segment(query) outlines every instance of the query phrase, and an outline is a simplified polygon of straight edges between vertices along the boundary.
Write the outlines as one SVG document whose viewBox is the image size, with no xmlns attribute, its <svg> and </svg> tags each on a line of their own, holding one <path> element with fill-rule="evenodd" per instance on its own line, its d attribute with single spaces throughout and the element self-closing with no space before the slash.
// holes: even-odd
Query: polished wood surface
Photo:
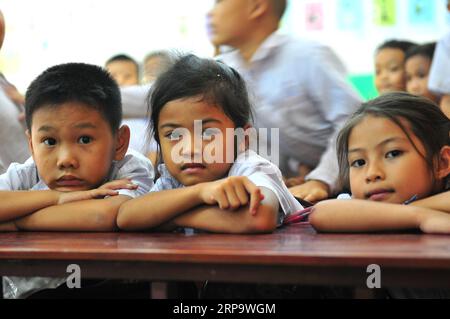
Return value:
<svg viewBox="0 0 450 319">
<path fill-rule="evenodd" d="M 280 229 L 272 234 L 252 235 L 161 233 L 0 233 L 0 274 L 31 275 L 64 275 L 67 264 L 76 263 L 82 267 L 85 277 L 129 278 L 159 280 L 210 280 L 240 282 L 293 283 L 355 285 L 364 286 L 368 275 L 366 269 L 369 264 L 378 264 L 382 269 L 384 281 L 393 285 L 412 286 L 439 286 L 450 287 L 450 236 L 411 234 L 318 234 L 309 226 L 294 225 Z"/>
</svg>

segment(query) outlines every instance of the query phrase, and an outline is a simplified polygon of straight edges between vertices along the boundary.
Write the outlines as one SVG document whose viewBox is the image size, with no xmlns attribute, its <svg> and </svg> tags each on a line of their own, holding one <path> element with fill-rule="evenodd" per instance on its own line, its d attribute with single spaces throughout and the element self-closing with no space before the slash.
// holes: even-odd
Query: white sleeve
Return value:
<svg viewBox="0 0 450 319">
<path fill-rule="evenodd" d="M 142 118 L 147 116 L 147 101 L 146 101 L 148 93 L 152 85 L 138 85 L 136 86 L 132 86 L 124 87 L 120 88 L 121 94 L 123 113 L 123 118 Z"/>
<path fill-rule="evenodd" d="M 326 117 L 328 122 L 333 123 L 334 130 L 328 141 L 328 145 L 317 166 L 310 174 L 306 176 L 307 180 L 315 179 L 320 180 L 328 184 L 334 193 L 338 184 L 338 167 L 336 151 L 336 137 L 348 118 L 361 104 L 362 100 L 346 81 L 344 69 L 343 65 L 334 52 L 325 47 L 321 47 L 314 56 L 312 61 L 309 75 L 312 80 L 310 89 L 318 106 Z"/>
<path fill-rule="evenodd" d="M 153 186 L 154 182 L 153 182 L 155 174 L 154 173 L 154 169 L 151 163 L 151 161 L 144 156 L 136 152 L 131 153 L 126 155 L 126 161 L 120 169 L 114 179 L 123 179 L 127 178 L 131 179 L 132 183 L 138 185 L 138 188 L 135 190 L 130 190 L 122 189 L 118 191 L 120 195 L 124 195 L 129 196 L 133 198 L 147 194 Z"/>
<path fill-rule="evenodd" d="M 441 39 L 438 43 L 434 54 L 428 82 L 429 89 L 434 92 L 440 94 L 450 94 L 450 32 L 445 37 Z"/>
<path fill-rule="evenodd" d="M 0 190 L 7 191 L 28 190 L 32 190 L 33 186 L 37 184 L 38 180 L 36 168 L 31 159 L 29 159 L 23 164 L 16 163 L 12 163 L 4 174 L 0 175 Z"/>
<path fill-rule="evenodd" d="M 265 187 L 269 189 L 275 194 L 278 199 L 281 209 L 285 215 L 290 214 L 303 208 L 300 204 L 289 191 L 283 182 L 281 173 L 275 165 L 266 160 L 262 160 L 254 161 L 250 160 L 245 162 L 235 163 L 230 171 L 230 176 L 246 176 L 257 186 Z"/>
</svg>

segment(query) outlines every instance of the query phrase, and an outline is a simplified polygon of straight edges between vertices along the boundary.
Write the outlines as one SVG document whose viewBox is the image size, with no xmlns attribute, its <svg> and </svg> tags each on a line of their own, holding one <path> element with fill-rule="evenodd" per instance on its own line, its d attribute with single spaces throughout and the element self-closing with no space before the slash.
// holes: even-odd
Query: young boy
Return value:
<svg viewBox="0 0 450 319">
<path fill-rule="evenodd" d="M 127 55 L 121 54 L 112 57 L 106 62 L 105 67 L 111 75 L 117 82 L 119 86 L 128 86 L 135 85 L 139 84 L 139 66 L 137 62 L 133 59 Z"/>
<path fill-rule="evenodd" d="M 396 40 L 390 40 L 383 43 L 377 48 L 375 56 L 375 85 L 377 90 L 380 95 L 383 94 L 396 91 L 406 91 L 405 59 L 405 54 L 407 50 L 415 45 L 414 43 L 408 41 Z"/>
<path fill-rule="evenodd" d="M 280 169 L 286 177 L 292 172 L 297 173 L 299 165 L 307 166 L 313 169 L 306 177 L 306 183 L 291 189 L 293 194 L 310 201 L 314 201 L 326 198 L 333 192 L 336 185 L 338 171 L 333 139 L 339 128 L 360 103 L 360 99 L 346 82 L 344 66 L 331 50 L 317 43 L 280 34 L 277 30 L 286 7 L 286 0 L 226 0 L 217 2 L 207 16 L 211 42 L 216 46 L 228 46 L 236 49 L 216 57 L 236 69 L 245 78 L 254 97 L 256 120 L 255 124 L 259 128 L 279 128 Z M 288 165 L 290 159 L 296 160 L 296 165 Z"/>
<path fill-rule="evenodd" d="M 109 74 L 100 67 L 78 63 L 70 63 L 51 67 L 36 78 L 27 90 L 25 103 L 27 134 L 32 157 L 23 164 L 13 163 L 0 178 L 0 216 L 0 230 L 71 231 L 116 231 L 116 216 L 121 203 L 148 192 L 153 185 L 154 170 L 149 160 L 139 154 L 132 152 L 127 153 L 129 138 L 129 129 L 125 126 L 120 127 L 122 111 L 119 88 Z M 32 280 L 27 280 L 28 290 L 53 286 L 49 284 L 41 285 L 41 280 L 36 280 L 37 286 L 33 286 Z M 7 278 L 6 288 L 14 285 L 14 278 Z M 23 279 L 17 279 L 18 285 L 24 284 Z M 9 295 L 6 289 L 7 297 L 21 297 L 16 295 Z"/>
</svg>

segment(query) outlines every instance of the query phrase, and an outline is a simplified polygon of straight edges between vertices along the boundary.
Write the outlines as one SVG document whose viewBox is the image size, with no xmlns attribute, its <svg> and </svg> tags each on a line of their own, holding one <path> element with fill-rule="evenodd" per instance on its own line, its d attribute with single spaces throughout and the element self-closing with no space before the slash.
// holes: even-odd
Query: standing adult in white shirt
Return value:
<svg viewBox="0 0 450 319">
<path fill-rule="evenodd" d="M 27 139 L 25 133 L 25 125 L 19 120 L 20 110 L 16 104 L 8 95 L 2 84 L 0 82 L 0 163 L 0 174 L 4 173 L 8 167 L 13 162 L 23 162 L 30 156 Z M 0 10 L 0 49 L 2 45 L 5 33 L 5 25 L 2 12 Z M 5 85 L 9 85 L 7 82 Z"/>
<path fill-rule="evenodd" d="M 238 70 L 247 81 L 250 91 L 253 95 L 256 117 L 256 126 L 260 128 L 279 128 L 280 167 L 285 175 L 289 175 L 289 160 L 295 159 L 300 165 L 311 167 L 312 171 L 306 175 L 304 184 L 291 188 L 292 193 L 307 200 L 315 201 L 327 198 L 336 190 L 337 185 L 338 169 L 335 148 L 335 136 L 347 118 L 362 102 L 346 81 L 344 66 L 331 49 L 315 42 L 281 34 L 278 30 L 280 20 L 284 13 L 287 4 L 287 0 L 218 0 L 208 15 L 208 24 L 211 42 L 218 46 L 226 45 L 235 49 L 220 56 L 218 58 Z"/>
<path fill-rule="evenodd" d="M 438 94 L 442 95 L 440 102 L 440 106 L 443 112 L 450 118 L 450 31 L 437 43 L 430 72 L 428 85 L 430 90 Z M 447 0 L 447 8 L 450 13 L 450 0 Z"/>
</svg>

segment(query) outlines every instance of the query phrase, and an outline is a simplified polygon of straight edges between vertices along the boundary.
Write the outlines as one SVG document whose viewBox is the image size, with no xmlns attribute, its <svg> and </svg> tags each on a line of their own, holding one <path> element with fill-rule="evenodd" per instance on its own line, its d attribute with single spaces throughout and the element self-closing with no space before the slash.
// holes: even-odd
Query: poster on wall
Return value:
<svg viewBox="0 0 450 319">
<path fill-rule="evenodd" d="M 323 3 L 321 2 L 314 2 L 312 3 L 306 3 L 305 6 L 305 14 L 306 22 L 305 20 L 306 30 L 309 31 L 322 31 L 324 26 L 324 16 Z"/>
<path fill-rule="evenodd" d="M 360 30 L 363 26 L 364 19 L 363 8 L 363 1 L 345 0 L 338 0 L 336 13 L 337 25 L 340 30 L 347 31 L 353 31 Z"/>
<path fill-rule="evenodd" d="M 408 15 L 409 23 L 414 26 L 415 25 L 433 25 L 436 20 L 436 9 L 435 7 L 436 1 L 422 0 L 409 0 L 408 5 Z"/>
<path fill-rule="evenodd" d="M 396 0 L 373 0 L 375 16 L 375 24 L 381 26 L 394 26 L 396 23 Z"/>
</svg>

